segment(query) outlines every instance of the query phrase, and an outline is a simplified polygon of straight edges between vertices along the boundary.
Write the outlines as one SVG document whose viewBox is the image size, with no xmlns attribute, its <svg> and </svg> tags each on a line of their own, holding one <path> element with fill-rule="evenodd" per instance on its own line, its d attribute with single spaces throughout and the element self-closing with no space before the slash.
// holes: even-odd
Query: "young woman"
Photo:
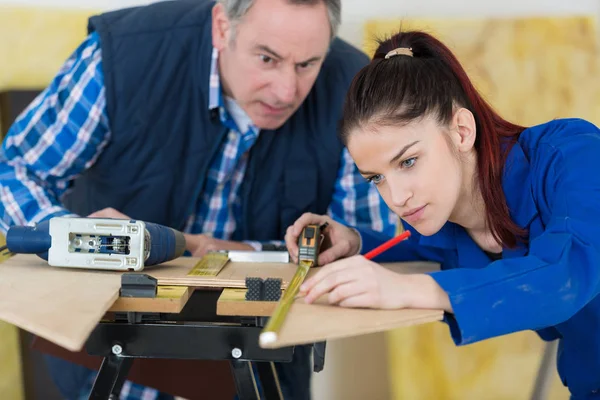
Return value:
<svg viewBox="0 0 600 400">
<path fill-rule="evenodd" d="M 441 263 L 441 271 L 428 274 L 398 275 L 359 255 L 388 239 L 342 226 L 326 216 L 306 214 L 287 230 L 286 242 L 294 259 L 297 253 L 296 240 L 302 228 L 309 223 L 330 223 L 325 233 L 330 244 L 318 259 L 324 267 L 300 288 L 308 303 L 325 294 L 330 302 L 348 307 L 444 309 L 454 341 L 461 345 L 517 331 L 534 329 L 545 340 L 561 339 L 558 360 L 559 374 L 575 398 L 600 398 L 600 170 L 600 130 L 591 123 L 577 119 L 554 120 L 528 129 L 509 122 L 494 112 L 474 88 L 462 67 L 446 46 L 423 32 L 403 32 L 380 44 L 372 62 L 357 74 L 348 92 L 341 131 L 343 139 L 364 178 L 374 183 L 389 207 L 402 218 L 412 237 L 380 256 L 376 261 L 430 260 Z"/>
</svg>

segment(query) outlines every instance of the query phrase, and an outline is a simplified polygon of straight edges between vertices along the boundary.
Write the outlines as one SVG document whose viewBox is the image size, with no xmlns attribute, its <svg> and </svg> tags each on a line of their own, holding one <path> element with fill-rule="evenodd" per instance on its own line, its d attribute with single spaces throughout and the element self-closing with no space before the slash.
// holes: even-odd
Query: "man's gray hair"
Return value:
<svg viewBox="0 0 600 400">
<path fill-rule="evenodd" d="M 332 38 L 336 36 L 341 22 L 341 0 L 286 0 L 288 3 L 296 5 L 315 5 L 322 1 L 327 7 L 330 25 L 332 34 L 331 35 Z M 223 6 L 230 21 L 235 25 L 249 10 L 254 3 L 255 0 L 218 0 Z"/>
</svg>

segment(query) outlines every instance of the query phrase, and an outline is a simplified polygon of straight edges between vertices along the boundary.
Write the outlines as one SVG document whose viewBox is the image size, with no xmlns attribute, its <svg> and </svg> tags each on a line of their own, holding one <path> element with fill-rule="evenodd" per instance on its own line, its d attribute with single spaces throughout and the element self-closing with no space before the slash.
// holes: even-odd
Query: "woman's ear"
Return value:
<svg viewBox="0 0 600 400">
<path fill-rule="evenodd" d="M 476 128 L 476 124 L 473 113 L 465 108 L 459 108 L 454 113 L 452 126 L 453 126 L 456 133 L 455 140 L 455 144 L 460 152 L 468 152 L 473 148 L 477 133 Z"/>
</svg>

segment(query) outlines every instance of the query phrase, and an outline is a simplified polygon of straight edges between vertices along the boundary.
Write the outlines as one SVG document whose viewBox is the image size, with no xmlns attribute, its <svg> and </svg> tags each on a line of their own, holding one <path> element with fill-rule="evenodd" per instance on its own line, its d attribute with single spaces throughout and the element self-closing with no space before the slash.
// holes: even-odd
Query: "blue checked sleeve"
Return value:
<svg viewBox="0 0 600 400">
<path fill-rule="evenodd" d="M 19 116 L 9 130 L 0 150 L 0 229 L 5 233 L 11 225 L 23 225 L 35 223 L 52 217 L 71 214 L 61 205 L 60 198 L 68 188 L 71 181 L 94 163 L 110 138 L 105 103 L 105 96 L 100 49 L 98 36 L 94 33 L 87 37 L 61 68 L 50 84 Z"/>
<path fill-rule="evenodd" d="M 397 229 L 399 220 L 395 214 L 391 212 L 381 197 L 376 187 L 361 176 L 347 149 L 345 147 L 341 155 L 341 161 L 332 201 L 328 213 L 333 219 L 361 230 L 371 230 L 382 233 L 390 237 L 394 235 Z"/>
</svg>

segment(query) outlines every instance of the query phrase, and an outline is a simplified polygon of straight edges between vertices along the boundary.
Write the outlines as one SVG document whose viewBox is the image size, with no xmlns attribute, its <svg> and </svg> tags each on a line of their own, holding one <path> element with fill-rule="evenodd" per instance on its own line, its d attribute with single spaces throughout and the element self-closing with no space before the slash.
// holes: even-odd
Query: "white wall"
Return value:
<svg viewBox="0 0 600 400">
<path fill-rule="evenodd" d="M 365 19 L 384 16 L 395 17 L 459 17 L 555 15 L 593 14 L 600 18 L 600 0 L 342 0 L 343 10 L 343 21 L 340 36 L 357 45 L 361 45 L 362 25 Z M 148 4 L 153 0 L 4 0 L 0 0 L 0 5 L 7 4 L 25 6 L 31 6 L 83 8 L 106 10 L 125 7 L 140 4 Z"/>
</svg>

